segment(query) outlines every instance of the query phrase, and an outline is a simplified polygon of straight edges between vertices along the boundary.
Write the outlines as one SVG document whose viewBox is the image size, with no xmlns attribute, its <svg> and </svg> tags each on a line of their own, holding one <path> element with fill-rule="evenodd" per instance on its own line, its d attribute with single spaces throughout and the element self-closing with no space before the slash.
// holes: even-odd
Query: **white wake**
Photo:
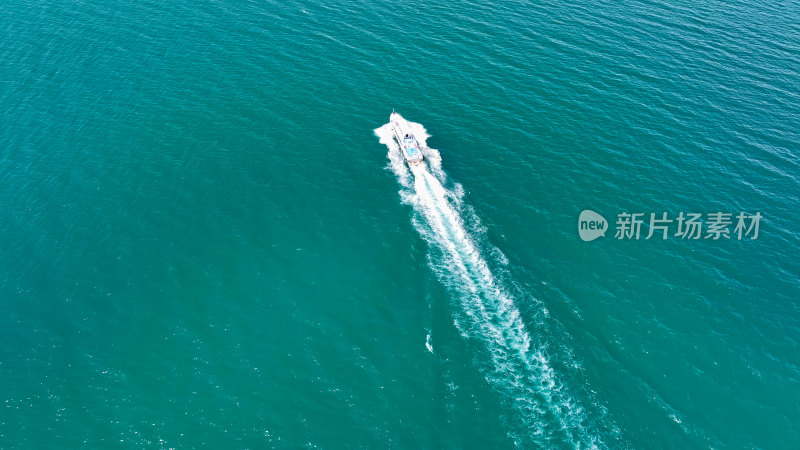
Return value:
<svg viewBox="0 0 800 450">
<path fill-rule="evenodd" d="M 596 447 L 603 444 L 588 428 L 584 411 L 568 394 L 557 378 L 542 350 L 533 345 L 513 298 L 493 274 L 463 219 L 462 187 L 457 184 L 449 190 L 445 188 L 447 178 L 441 167 L 441 158 L 439 152 L 426 146 L 428 136 L 421 124 L 407 122 L 421 146 L 427 164 L 409 167 L 405 164 L 400 148 L 394 141 L 389 123 L 375 130 L 381 142 L 387 146 L 391 169 L 396 175 L 401 186 L 400 194 L 403 202 L 412 206 L 415 211 L 411 221 L 435 253 L 428 260 L 437 277 L 454 293 L 465 323 L 455 322 L 465 337 L 478 339 L 485 347 L 490 359 L 483 369 L 487 380 L 502 397 L 503 403 L 514 412 L 508 425 L 510 437 L 521 447 L 564 445 L 580 448 Z M 497 250 L 490 253 L 502 263 L 505 257 Z"/>
</svg>

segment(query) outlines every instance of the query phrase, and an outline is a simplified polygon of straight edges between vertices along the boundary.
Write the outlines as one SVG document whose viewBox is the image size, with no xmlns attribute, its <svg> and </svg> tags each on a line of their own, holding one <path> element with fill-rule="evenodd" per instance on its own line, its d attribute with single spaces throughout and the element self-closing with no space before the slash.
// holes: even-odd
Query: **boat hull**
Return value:
<svg viewBox="0 0 800 450">
<path fill-rule="evenodd" d="M 408 125 L 402 117 L 396 113 L 392 113 L 390 120 L 395 139 L 400 147 L 406 162 L 410 165 L 414 165 L 421 164 L 424 159 L 419 142 L 415 138 Z"/>
</svg>

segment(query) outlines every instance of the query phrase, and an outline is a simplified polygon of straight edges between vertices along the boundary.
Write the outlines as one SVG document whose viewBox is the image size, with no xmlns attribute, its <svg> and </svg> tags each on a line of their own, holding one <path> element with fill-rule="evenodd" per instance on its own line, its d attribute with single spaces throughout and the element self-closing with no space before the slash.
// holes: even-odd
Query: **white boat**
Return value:
<svg viewBox="0 0 800 450">
<path fill-rule="evenodd" d="M 424 158 L 419 144 L 405 120 L 395 112 L 390 115 L 390 121 L 395 138 L 400 146 L 407 163 L 410 165 L 422 164 Z"/>
</svg>

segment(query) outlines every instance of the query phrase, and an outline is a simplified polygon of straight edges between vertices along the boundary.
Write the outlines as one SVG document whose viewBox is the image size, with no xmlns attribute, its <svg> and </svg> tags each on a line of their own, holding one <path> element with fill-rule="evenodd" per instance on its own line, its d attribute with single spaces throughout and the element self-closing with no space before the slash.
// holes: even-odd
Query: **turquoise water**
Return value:
<svg viewBox="0 0 800 450">
<path fill-rule="evenodd" d="M 0 368 L 0 448 L 88 447 L 335 448 L 800 448 L 800 251 L 795 223 L 800 204 L 800 6 L 792 1 L 473 2 L 297 1 L 283 2 L 46 2 L 9 0 L 0 4 Z M 620 212 L 762 213 L 759 239 L 697 240 L 579 240 L 576 220 L 583 209 L 598 211 L 612 224 Z M 383 132 L 393 107 L 427 133 L 427 166 L 409 170 Z"/>
</svg>

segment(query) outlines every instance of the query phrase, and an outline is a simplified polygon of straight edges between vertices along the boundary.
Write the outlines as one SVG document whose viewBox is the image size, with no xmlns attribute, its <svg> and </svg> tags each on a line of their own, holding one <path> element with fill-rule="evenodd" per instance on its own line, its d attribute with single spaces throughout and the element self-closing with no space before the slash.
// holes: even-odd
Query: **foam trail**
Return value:
<svg viewBox="0 0 800 450">
<path fill-rule="evenodd" d="M 476 338 L 484 344 L 490 360 L 484 369 L 487 379 L 513 413 L 508 421 L 509 435 L 519 447 L 565 445 L 577 448 L 596 447 L 603 444 L 589 429 L 584 411 L 568 394 L 557 378 L 541 348 L 534 348 L 513 298 L 495 277 L 476 244 L 460 213 L 463 190 L 458 184 L 451 190 L 445 189 L 446 175 L 442 170 L 440 153 L 426 146 L 427 133 L 420 124 L 407 122 L 421 145 L 427 165 L 407 166 L 387 124 L 375 130 L 376 134 L 389 149 L 388 156 L 391 170 L 396 174 L 401 185 L 401 200 L 414 208 L 414 226 L 430 245 L 432 253 L 429 257 L 430 264 L 439 279 L 455 294 L 460 313 L 464 318 L 464 323 L 456 323 L 467 338 Z M 498 250 L 502 264 L 505 257 Z"/>
</svg>

